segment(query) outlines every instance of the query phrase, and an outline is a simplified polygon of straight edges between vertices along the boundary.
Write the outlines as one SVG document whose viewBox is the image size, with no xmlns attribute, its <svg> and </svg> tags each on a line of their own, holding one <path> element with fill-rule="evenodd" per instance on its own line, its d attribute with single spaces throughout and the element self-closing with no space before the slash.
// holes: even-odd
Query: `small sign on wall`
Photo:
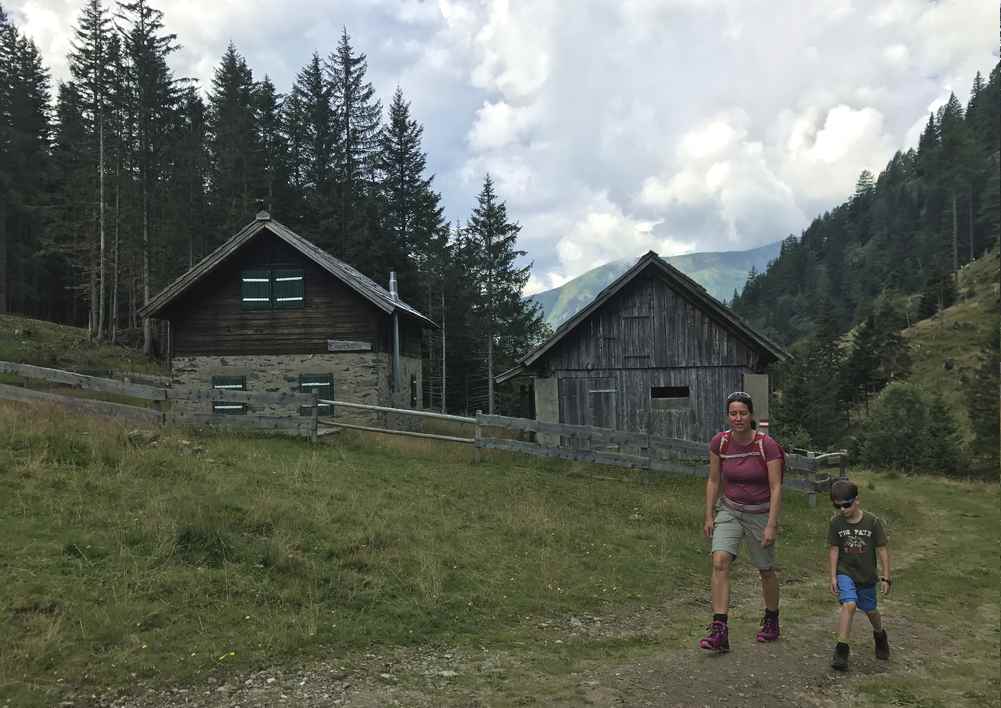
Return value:
<svg viewBox="0 0 1001 708">
<path fill-rule="evenodd" d="M 339 340 L 327 339 L 327 352 L 367 351 L 371 351 L 373 346 L 369 342 L 345 340 Z"/>
</svg>

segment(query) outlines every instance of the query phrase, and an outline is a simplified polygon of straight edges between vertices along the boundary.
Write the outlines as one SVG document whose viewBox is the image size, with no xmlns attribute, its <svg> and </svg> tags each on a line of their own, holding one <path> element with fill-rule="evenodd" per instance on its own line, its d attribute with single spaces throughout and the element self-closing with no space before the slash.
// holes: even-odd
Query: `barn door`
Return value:
<svg viewBox="0 0 1001 708">
<path fill-rule="evenodd" d="M 612 378 L 595 378 L 586 380 L 587 385 L 588 415 L 589 420 L 586 424 L 594 426 L 615 429 L 617 425 L 616 414 L 616 391 Z"/>
<path fill-rule="evenodd" d="M 569 425 L 581 425 L 616 428 L 617 419 L 616 412 L 616 392 L 613 378 L 564 378 L 559 380 L 560 422 Z M 580 439 L 561 436 L 561 447 L 580 447 Z"/>
</svg>

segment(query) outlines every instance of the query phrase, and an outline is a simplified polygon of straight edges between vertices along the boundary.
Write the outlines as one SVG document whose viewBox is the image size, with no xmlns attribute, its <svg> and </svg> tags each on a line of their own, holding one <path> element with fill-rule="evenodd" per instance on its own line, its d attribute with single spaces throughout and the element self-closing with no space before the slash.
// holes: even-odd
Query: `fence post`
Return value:
<svg viewBox="0 0 1001 708">
<path fill-rule="evenodd" d="M 313 400 L 312 403 L 310 427 L 310 443 L 316 443 L 318 438 L 318 406 L 319 394 L 314 391 L 312 395 Z"/>
<path fill-rule="evenodd" d="M 475 418 L 476 420 L 474 427 L 474 463 L 479 464 L 481 460 L 481 454 L 480 450 L 482 435 L 480 420 L 482 414 L 482 410 L 476 410 Z"/>
<path fill-rule="evenodd" d="M 808 452 L 808 457 L 811 461 L 811 465 L 808 478 L 810 483 L 808 494 L 808 508 L 816 508 L 817 496 L 816 484 L 817 480 L 817 468 L 816 453 L 812 451 Z"/>
</svg>

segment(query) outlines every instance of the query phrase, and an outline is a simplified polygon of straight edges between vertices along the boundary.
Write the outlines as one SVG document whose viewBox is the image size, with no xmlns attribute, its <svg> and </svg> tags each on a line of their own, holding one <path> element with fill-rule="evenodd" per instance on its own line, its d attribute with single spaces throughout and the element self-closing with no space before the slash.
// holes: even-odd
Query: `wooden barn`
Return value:
<svg viewBox="0 0 1001 708">
<path fill-rule="evenodd" d="M 393 282 L 388 290 L 296 234 L 262 210 L 255 220 L 150 300 L 139 314 L 165 322 L 166 352 L 170 359 L 172 386 L 183 389 L 220 389 L 267 392 L 320 392 L 324 398 L 415 410 L 420 406 L 422 329 L 438 326 L 399 298 Z M 279 403 L 251 412 L 246 404 L 210 401 L 187 404 L 198 409 L 184 412 L 226 415 L 310 415 L 312 410 L 285 410 Z M 331 413 L 321 406 L 320 415 Z"/>
<path fill-rule="evenodd" d="M 749 326 L 695 282 L 651 251 L 598 295 L 594 300 L 520 361 L 518 366 L 496 378 L 498 383 L 525 376 L 533 377 L 536 419 L 547 422 L 604 427 L 688 440 L 707 441 L 724 426 L 723 404 L 728 393 L 744 389 L 754 396 L 756 416 L 767 420 L 769 391 L 766 365 L 788 357 L 788 353 Z"/>
</svg>

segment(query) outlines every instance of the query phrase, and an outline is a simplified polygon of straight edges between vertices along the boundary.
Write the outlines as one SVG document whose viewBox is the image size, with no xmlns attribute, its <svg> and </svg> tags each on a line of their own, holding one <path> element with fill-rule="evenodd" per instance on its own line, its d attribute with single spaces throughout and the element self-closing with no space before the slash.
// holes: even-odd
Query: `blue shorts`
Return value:
<svg viewBox="0 0 1001 708">
<path fill-rule="evenodd" d="M 852 578 L 843 574 L 836 575 L 839 594 L 839 602 L 842 604 L 849 602 L 855 603 L 858 609 L 869 614 L 877 609 L 877 600 L 876 585 L 862 586 L 857 586 Z"/>
</svg>

